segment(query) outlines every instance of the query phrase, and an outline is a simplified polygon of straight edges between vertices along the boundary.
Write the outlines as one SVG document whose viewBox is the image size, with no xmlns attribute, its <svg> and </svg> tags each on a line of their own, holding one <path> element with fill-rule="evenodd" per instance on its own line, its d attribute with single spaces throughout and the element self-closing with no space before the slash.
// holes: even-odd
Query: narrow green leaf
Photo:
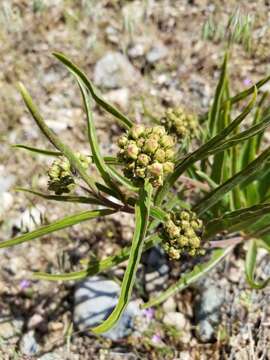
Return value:
<svg viewBox="0 0 270 360">
<path fill-rule="evenodd" d="M 48 150 L 47 149 L 43 149 L 32 147 L 26 145 L 20 144 L 15 144 L 17 145 L 12 145 L 13 148 L 23 149 L 28 151 L 42 155 L 53 156 L 57 157 L 63 155 L 61 152 Z M 117 158 L 112 156 L 104 156 L 104 160 L 106 164 L 111 165 L 119 165 L 119 162 Z M 92 159 L 93 158 L 91 155 L 87 155 Z"/>
<path fill-rule="evenodd" d="M 90 204 L 94 204 L 103 205 L 102 201 L 95 198 L 81 196 L 71 195 L 55 195 L 43 193 L 35 190 L 23 188 L 18 187 L 14 190 L 24 192 L 49 200 L 64 202 L 81 203 Z"/>
<path fill-rule="evenodd" d="M 87 91 L 82 82 L 78 76 L 76 76 L 76 79 L 80 88 L 87 116 L 88 137 L 92 153 L 94 162 L 98 169 L 101 176 L 107 185 L 113 190 L 121 196 L 121 193 L 117 186 L 114 184 L 111 178 L 110 171 L 109 167 L 105 163 L 100 151 L 97 138 L 95 126 L 94 124 L 90 101 Z"/>
<path fill-rule="evenodd" d="M 255 289 L 262 289 L 267 286 L 270 281 L 270 277 L 263 281 L 259 282 L 256 281 L 255 278 L 256 263 L 257 255 L 257 242 L 254 238 L 249 241 L 249 245 L 246 257 L 245 266 L 246 279 L 250 286 Z"/>
<path fill-rule="evenodd" d="M 102 260 L 97 260 L 95 261 L 91 260 L 87 268 L 83 270 L 79 271 L 61 274 L 52 274 L 41 272 L 37 272 L 33 274 L 33 277 L 40 280 L 57 281 L 70 281 L 82 279 L 89 276 L 92 276 L 99 273 L 111 268 L 125 261 L 129 258 L 130 252 L 131 247 L 125 247 L 115 254 Z M 145 251 L 156 245 L 161 242 L 161 238 L 157 234 L 153 234 L 146 238 L 143 249 Z"/>
<path fill-rule="evenodd" d="M 220 118 L 221 112 L 220 114 L 221 108 L 221 103 L 223 96 L 225 88 L 226 79 L 227 73 L 227 61 L 228 57 L 227 53 L 225 53 L 219 81 L 215 92 L 214 100 L 209 113 L 208 126 L 210 134 L 211 137 L 216 135 L 217 133 L 218 126 L 218 122 Z"/>
<path fill-rule="evenodd" d="M 80 161 L 69 147 L 61 142 L 57 135 L 47 126 L 45 122 L 34 103 L 30 95 L 22 83 L 19 83 L 19 88 L 24 101 L 29 111 L 32 115 L 36 123 L 42 132 L 48 139 L 63 155 L 67 157 L 74 169 L 76 169 L 82 178 L 94 193 L 97 193 L 97 188 L 94 179 L 87 174 Z"/>
<path fill-rule="evenodd" d="M 265 204 L 261 204 L 250 207 L 237 210 L 221 216 L 221 217 L 213 219 L 205 225 L 206 227 L 204 237 L 208 239 L 220 232 L 225 231 L 225 230 L 231 232 L 233 231 L 248 230 L 248 226 L 252 225 L 256 221 L 264 215 L 270 212 L 270 202 Z"/>
<path fill-rule="evenodd" d="M 252 86 L 245 90 L 227 100 L 230 100 L 231 104 L 234 104 L 240 101 L 245 99 L 246 98 L 254 92 L 254 86 L 258 89 L 260 89 L 264 84 L 270 80 L 270 75 L 269 75 L 263 79 L 259 81 L 253 86 Z"/>
<path fill-rule="evenodd" d="M 152 194 L 152 187 L 150 183 L 146 183 L 144 187 L 145 188 L 141 188 L 140 193 L 139 200 L 135 207 L 135 230 L 130 252 L 128 264 L 124 276 L 121 288 L 121 291 L 117 306 L 116 306 L 111 314 L 103 323 L 96 327 L 91 329 L 91 331 L 97 334 L 103 333 L 109 330 L 117 323 L 126 307 L 130 298 L 135 280 L 136 276 L 137 269 L 140 261 L 141 255 L 143 249 L 144 239 L 147 230 Z"/>
<path fill-rule="evenodd" d="M 52 156 L 59 157 L 57 156 L 62 156 L 62 153 L 57 151 L 53 151 L 44 149 L 41 149 L 24 145 L 22 144 L 15 144 L 17 145 L 12 145 L 13 148 L 17 148 L 22 149 L 35 153 L 42 155 Z"/>
<path fill-rule="evenodd" d="M 225 194 L 232 190 L 235 186 L 239 185 L 250 177 L 255 175 L 258 172 L 264 167 L 265 163 L 270 157 L 270 146 L 260 155 L 253 161 L 244 169 L 236 174 L 231 178 L 208 194 L 194 207 L 194 211 L 200 215 L 208 209 L 215 204 L 221 199 L 222 199 Z"/>
<path fill-rule="evenodd" d="M 81 71 L 78 67 L 63 54 L 62 53 L 54 52 L 53 55 L 68 68 L 69 71 L 80 78 L 83 83 L 89 91 L 91 95 L 98 105 L 99 105 L 105 110 L 111 114 L 119 120 L 121 125 L 122 125 L 127 128 L 128 128 L 132 127 L 133 123 L 123 114 L 112 105 L 110 104 L 106 101 L 99 95 L 98 94 L 90 80 L 87 77 L 85 73 Z"/>
<path fill-rule="evenodd" d="M 5 241 L 0 242 L 0 249 L 3 248 L 12 246 L 20 244 L 24 242 L 29 241 L 59 230 L 66 228 L 84 221 L 98 217 L 103 216 L 109 215 L 114 213 L 117 211 L 110 209 L 102 209 L 98 210 L 88 211 L 69 216 L 45 226 L 12 239 Z"/>
<path fill-rule="evenodd" d="M 204 263 L 195 266 L 193 270 L 188 273 L 183 275 L 176 283 L 171 286 L 166 290 L 159 296 L 151 299 L 141 307 L 143 308 L 147 308 L 158 305 L 163 302 L 171 296 L 178 292 L 179 292 L 186 288 L 191 284 L 195 282 L 203 276 L 221 262 L 224 258 L 232 249 L 232 247 L 229 247 L 225 249 L 217 249 L 212 252 L 210 260 Z"/>
<path fill-rule="evenodd" d="M 213 148 L 213 147 L 217 146 L 245 119 L 252 109 L 256 100 L 257 94 L 256 88 L 254 88 L 254 92 L 253 97 L 241 114 L 234 120 L 224 129 L 218 134 L 211 139 L 206 143 L 192 153 L 177 161 L 175 169 L 173 173 L 166 178 L 164 185 L 160 187 L 156 194 L 155 201 L 155 205 L 160 205 L 167 193 L 169 191 L 180 176 L 187 168 L 197 161 L 201 160 L 207 157 Z"/>
</svg>

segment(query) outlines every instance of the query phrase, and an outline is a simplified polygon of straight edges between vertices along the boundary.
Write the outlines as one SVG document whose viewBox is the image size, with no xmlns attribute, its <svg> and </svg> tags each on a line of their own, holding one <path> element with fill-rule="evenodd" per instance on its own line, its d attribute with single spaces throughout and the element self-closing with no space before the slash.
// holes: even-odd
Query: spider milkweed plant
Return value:
<svg viewBox="0 0 270 360">
<path fill-rule="evenodd" d="M 178 281 L 155 298 L 151 298 L 143 307 L 157 305 L 176 292 L 181 290 L 205 274 L 222 261 L 239 242 L 248 242 L 246 258 L 246 279 L 253 288 L 262 288 L 267 285 L 269 279 L 259 282 L 255 275 L 257 249 L 262 246 L 270 252 L 270 201 L 270 166 L 270 147 L 263 142 L 263 133 L 270 124 L 270 113 L 265 104 L 268 94 L 259 90 L 270 78 L 266 77 L 253 86 L 231 97 L 227 69 L 227 54 L 225 55 L 213 101 L 209 111 L 198 119 L 201 130 L 194 144 L 195 150 L 188 151 L 185 138 L 188 134 L 187 128 L 195 131 L 194 120 L 179 111 L 169 111 L 159 125 L 147 126 L 135 123 L 101 97 L 86 75 L 71 61 L 61 53 L 54 53 L 55 57 L 62 63 L 75 78 L 80 89 L 87 118 L 87 132 L 91 154 L 87 157 L 73 152 L 47 125 L 24 85 L 18 85 L 24 102 L 40 130 L 54 147 L 55 151 L 34 148 L 20 143 L 14 147 L 56 158 L 48 172 L 50 193 L 42 193 L 33 189 L 18 189 L 48 200 L 82 203 L 97 207 L 96 209 L 74 214 L 9 240 L 0 242 L 0 248 L 17 245 L 91 219 L 121 212 L 135 214 L 135 228 L 131 245 L 122 249 L 117 253 L 102 260 L 92 260 L 80 271 L 60 274 L 34 273 L 35 278 L 46 280 L 76 280 L 99 273 L 128 260 L 121 287 L 118 303 L 109 317 L 91 331 L 98 334 L 107 331 L 116 324 L 129 302 L 142 252 L 158 244 L 163 246 L 169 257 L 181 261 L 181 254 L 198 257 L 197 265 L 190 271 L 182 275 Z M 119 150 L 117 157 L 107 157 L 102 155 L 98 144 L 92 110 L 92 101 L 114 116 L 124 131 L 118 142 Z M 197 184 L 204 184 L 197 196 L 186 199 L 180 189 L 182 175 Z M 84 182 L 85 196 L 76 195 L 74 176 Z M 90 162 L 97 167 L 95 175 L 88 172 Z M 242 111 L 237 110 L 245 100 Z"/>
</svg>

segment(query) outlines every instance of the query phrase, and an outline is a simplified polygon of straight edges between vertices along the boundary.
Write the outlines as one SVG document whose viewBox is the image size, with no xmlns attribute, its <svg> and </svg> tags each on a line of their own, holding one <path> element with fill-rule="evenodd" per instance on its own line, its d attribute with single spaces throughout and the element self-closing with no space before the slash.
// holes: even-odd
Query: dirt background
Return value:
<svg viewBox="0 0 270 360">
<path fill-rule="evenodd" d="M 16 83 L 21 80 L 31 93 L 49 124 L 74 150 L 88 153 L 85 123 L 78 88 L 63 66 L 50 54 L 54 51 L 64 52 L 86 71 L 92 80 L 99 80 L 97 63 L 110 52 L 125 54 L 127 70 L 121 73 L 113 86 L 103 79 L 99 85 L 105 97 L 116 104 L 124 112 L 137 121 L 148 121 L 142 102 L 155 115 L 161 115 L 167 106 L 183 105 L 190 110 L 203 114 L 210 103 L 219 74 L 218 69 L 222 59 L 225 42 L 202 41 L 202 26 L 211 15 L 222 24 L 237 7 L 254 17 L 252 50 L 248 52 L 240 45 L 235 46 L 229 64 L 233 92 L 242 89 L 269 73 L 269 36 L 270 6 L 268 1 L 213 1 L 201 0 L 179 1 L 63 0 L 0 0 L 0 241 L 61 217 L 86 207 L 47 202 L 13 190 L 18 186 L 46 189 L 46 171 L 51 159 L 12 149 L 11 145 L 21 143 L 39 147 L 50 148 L 25 109 L 16 88 Z M 131 240 L 133 220 L 129 216 L 111 218 L 81 225 L 11 249 L 1 250 L 0 295 L 0 319 L 10 319 L 3 332 L 17 330 L 10 340 L 0 339 L 0 359 L 36 359 L 21 355 L 19 346 L 22 335 L 33 328 L 42 353 L 61 348 L 62 359 L 114 359 L 113 350 L 119 346 L 139 359 L 260 359 L 267 358 L 269 341 L 268 290 L 253 293 L 244 283 L 242 250 L 228 258 L 220 271 L 211 276 L 226 287 L 226 300 L 224 304 L 222 326 L 228 330 L 214 343 L 202 343 L 196 338 L 192 324 L 192 313 L 196 292 L 190 289 L 173 299 L 191 319 L 185 342 L 180 335 L 162 327 L 162 322 L 157 315 L 155 331 L 163 333 L 164 350 L 150 344 L 147 334 L 138 342 L 133 342 L 132 337 L 118 344 L 102 339 L 76 334 L 69 340 L 65 335 L 72 319 L 72 303 L 73 283 L 65 284 L 29 280 L 33 271 L 40 270 L 58 272 L 80 269 L 80 260 L 94 254 L 101 258 L 111 254 Z M 95 108 L 95 120 L 104 155 L 116 152 L 115 140 L 121 131 L 112 117 Z M 265 256 L 261 255 L 262 271 L 270 272 Z M 38 313 L 39 321 L 30 320 Z"/>
</svg>

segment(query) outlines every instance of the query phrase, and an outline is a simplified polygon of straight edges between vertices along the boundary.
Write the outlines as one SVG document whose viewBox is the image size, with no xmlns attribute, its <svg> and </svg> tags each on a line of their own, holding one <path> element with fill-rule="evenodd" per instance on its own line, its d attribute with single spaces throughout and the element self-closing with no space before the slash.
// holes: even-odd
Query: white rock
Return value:
<svg viewBox="0 0 270 360">
<path fill-rule="evenodd" d="M 9 192 L 5 192 L 1 193 L 0 191 L 0 202 L 1 206 L 0 209 L 0 217 L 4 215 L 6 211 L 8 211 L 12 206 L 14 202 L 13 196 Z"/>
<path fill-rule="evenodd" d="M 24 334 L 20 342 L 20 351 L 25 355 L 32 355 L 36 354 L 39 350 L 39 346 L 36 341 L 34 331 L 32 330 Z"/>
<path fill-rule="evenodd" d="M 147 53 L 146 58 L 149 63 L 154 63 L 166 57 L 168 53 L 168 49 L 162 44 L 157 44 L 159 45 L 156 45 Z"/>
<path fill-rule="evenodd" d="M 179 330 L 182 330 L 186 328 L 188 323 L 187 320 L 183 314 L 178 312 L 170 312 L 166 314 L 165 315 L 163 319 L 163 320 L 166 325 L 173 326 Z"/>
<path fill-rule="evenodd" d="M 81 331 L 86 330 L 99 324 L 107 318 L 113 310 L 117 303 L 120 291 L 119 285 L 114 281 L 105 279 L 99 276 L 95 276 L 87 279 L 83 282 L 79 283 L 75 291 L 74 298 L 74 305 L 75 305 L 73 317 L 74 322 Z M 133 328 L 133 319 L 141 313 L 138 303 L 132 300 L 128 305 L 123 315 L 115 327 L 102 335 L 113 340 L 117 340 L 129 335 Z"/>
<path fill-rule="evenodd" d="M 176 309 L 176 305 L 175 301 L 173 297 L 168 298 L 165 302 L 164 302 L 162 306 L 165 313 L 174 312 Z"/>
<path fill-rule="evenodd" d="M 94 71 L 94 81 L 96 85 L 104 87 L 109 89 L 113 89 L 121 87 L 129 86 L 135 83 L 138 79 L 138 74 L 133 66 L 125 56 L 118 52 L 109 52 L 97 62 Z"/>
<path fill-rule="evenodd" d="M 130 92 L 128 88 L 121 88 L 123 89 L 119 89 L 113 90 L 105 94 L 104 96 L 106 100 L 115 104 L 119 106 L 124 109 L 127 109 L 129 104 L 129 102 Z"/>
</svg>

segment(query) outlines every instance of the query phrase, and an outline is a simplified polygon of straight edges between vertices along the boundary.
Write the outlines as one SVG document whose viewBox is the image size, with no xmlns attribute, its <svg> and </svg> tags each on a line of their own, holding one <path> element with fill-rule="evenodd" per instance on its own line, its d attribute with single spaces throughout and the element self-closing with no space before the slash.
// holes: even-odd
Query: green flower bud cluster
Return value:
<svg viewBox="0 0 270 360">
<path fill-rule="evenodd" d="M 177 138 L 182 139 L 187 138 L 187 137 L 191 138 L 195 136 L 198 130 L 198 123 L 197 118 L 194 114 L 190 114 L 186 112 L 183 108 L 179 107 L 177 108 L 169 108 L 166 112 L 165 117 L 161 121 L 162 125 L 164 125 L 168 132 L 173 135 L 174 134 Z"/>
<path fill-rule="evenodd" d="M 60 195 L 64 193 L 68 193 L 74 190 L 75 186 L 75 182 L 74 178 L 75 172 L 72 168 L 70 163 L 68 159 L 64 157 L 60 157 L 53 162 L 48 171 L 49 180 L 48 183 L 48 189 L 55 192 L 56 195 Z M 77 153 L 76 155 L 80 161 L 82 166 L 87 169 L 91 161 L 90 157 L 87 157 L 81 154 Z"/>
<path fill-rule="evenodd" d="M 149 179 L 153 186 L 156 187 L 161 186 L 165 177 L 174 170 L 174 166 L 173 159 L 175 154 L 174 147 L 174 139 L 168 134 L 163 126 L 146 127 L 142 125 L 134 125 L 127 134 L 120 137 L 118 143 L 120 150 L 117 157 L 125 164 L 124 171 L 125 176 L 131 179 L 135 184 L 140 185 L 145 179 Z"/>
<path fill-rule="evenodd" d="M 181 210 L 183 211 L 172 212 L 169 214 L 163 227 L 163 234 L 164 240 L 163 247 L 164 249 L 171 259 L 180 259 L 181 254 L 185 253 L 193 256 L 200 255 L 204 253 L 203 249 L 201 247 L 201 236 L 203 232 L 203 224 L 201 220 L 197 218 L 196 214 L 193 212 L 185 210 Z"/>
</svg>

